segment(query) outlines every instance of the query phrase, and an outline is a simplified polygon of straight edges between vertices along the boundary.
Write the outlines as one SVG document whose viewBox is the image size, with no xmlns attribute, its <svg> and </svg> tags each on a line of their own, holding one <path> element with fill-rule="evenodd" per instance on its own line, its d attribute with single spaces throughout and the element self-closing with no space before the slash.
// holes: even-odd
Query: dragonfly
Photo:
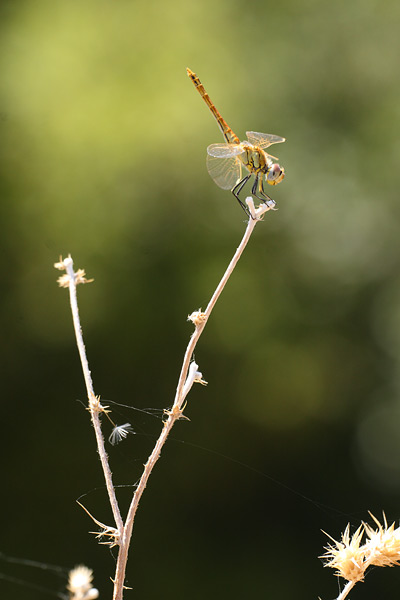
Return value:
<svg viewBox="0 0 400 600">
<path fill-rule="evenodd" d="M 239 194 L 251 177 L 255 174 L 255 178 L 252 188 L 252 194 L 261 201 L 268 204 L 272 207 L 276 204 L 264 189 L 264 179 L 270 185 L 276 185 L 282 181 L 285 175 L 284 168 L 275 162 L 279 159 L 269 154 L 265 151 L 270 145 L 285 142 L 285 138 L 275 135 L 251 131 L 246 132 L 247 141 L 241 141 L 228 125 L 212 102 L 199 78 L 194 72 L 187 68 L 187 74 L 214 116 L 226 141 L 222 143 L 211 144 L 207 149 L 207 170 L 214 182 L 221 188 L 231 191 L 247 215 L 251 217 L 248 209 L 240 199 Z"/>
</svg>

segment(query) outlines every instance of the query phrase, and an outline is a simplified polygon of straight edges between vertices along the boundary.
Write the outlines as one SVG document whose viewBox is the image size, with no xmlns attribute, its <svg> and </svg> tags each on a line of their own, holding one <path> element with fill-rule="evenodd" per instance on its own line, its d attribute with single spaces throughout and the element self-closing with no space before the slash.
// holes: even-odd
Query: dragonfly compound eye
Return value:
<svg viewBox="0 0 400 600">
<path fill-rule="evenodd" d="M 278 164 L 273 164 L 268 172 L 266 176 L 266 181 L 271 185 L 275 185 L 281 182 L 283 179 L 285 175 L 284 170 L 285 169 Z"/>
</svg>

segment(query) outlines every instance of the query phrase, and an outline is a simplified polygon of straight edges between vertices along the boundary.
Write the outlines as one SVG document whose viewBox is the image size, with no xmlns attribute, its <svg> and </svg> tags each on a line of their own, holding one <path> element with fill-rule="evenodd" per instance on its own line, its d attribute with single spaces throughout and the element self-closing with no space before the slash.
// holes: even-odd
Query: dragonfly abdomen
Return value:
<svg viewBox="0 0 400 600">
<path fill-rule="evenodd" d="M 212 102 L 209 96 L 197 75 L 187 67 L 187 73 L 190 78 L 217 121 L 220 128 L 227 142 L 230 143 L 239 144 L 240 142 L 239 138 L 234 133 L 223 118 L 215 106 Z"/>
</svg>

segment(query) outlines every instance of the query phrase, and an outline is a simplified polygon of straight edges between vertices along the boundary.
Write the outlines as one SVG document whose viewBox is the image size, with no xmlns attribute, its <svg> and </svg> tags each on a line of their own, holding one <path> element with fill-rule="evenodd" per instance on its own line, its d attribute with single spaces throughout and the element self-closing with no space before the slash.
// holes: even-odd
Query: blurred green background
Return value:
<svg viewBox="0 0 400 600">
<path fill-rule="evenodd" d="M 197 347 L 195 357 L 209 385 L 192 389 L 186 411 L 190 420 L 178 423 L 145 492 L 137 518 L 128 569 L 126 598 L 334 598 L 338 583 L 318 558 L 327 542 L 321 528 L 337 538 L 349 520 L 354 528 L 372 512 L 396 522 L 400 515 L 400 201 L 400 82 L 400 4 L 394 0 L 231 1 L 163 2 L 84 0 L 66 2 L 39 0 L 0 4 L 1 273 L 2 454 L 3 458 L 1 551 L 8 555 L 68 567 L 83 562 L 94 569 L 101 598 L 110 598 L 115 554 L 94 541 L 92 523 L 74 501 L 78 498 L 100 521 L 113 524 L 85 403 L 85 391 L 72 328 L 67 292 L 58 288 L 53 263 L 69 253 L 95 282 L 79 289 L 80 312 L 96 392 L 108 401 L 153 411 L 142 412 L 110 404 L 117 423 L 131 422 L 137 434 L 116 447 L 108 446 L 116 484 L 135 484 L 161 427 L 162 410 L 172 403 L 183 354 L 192 329 L 186 315 L 206 304 L 244 232 L 244 215 L 229 193 L 217 188 L 204 167 L 207 144 L 223 141 L 216 123 L 185 73 L 187 65 L 197 73 L 222 114 L 240 138 L 247 129 L 284 135 L 288 142 L 274 149 L 288 173 L 283 184 L 271 190 L 280 209 L 258 226 Z M 392 598 L 400 583 L 400 569 L 377 569 L 352 594 L 352 599 Z M 1 561 L 0 572 L 60 592 L 66 583 L 48 572 Z M 0 580 L 1 597 L 37 600 L 45 593 Z M 124 486 L 118 490 L 124 512 L 133 489 Z"/>
</svg>

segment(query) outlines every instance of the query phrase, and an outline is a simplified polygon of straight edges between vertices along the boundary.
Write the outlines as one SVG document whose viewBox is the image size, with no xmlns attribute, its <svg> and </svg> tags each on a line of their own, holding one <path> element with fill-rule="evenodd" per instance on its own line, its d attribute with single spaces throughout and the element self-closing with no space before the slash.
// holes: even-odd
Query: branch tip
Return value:
<svg viewBox="0 0 400 600">
<path fill-rule="evenodd" d="M 69 287 L 71 282 L 76 285 L 81 284 L 90 283 L 94 281 L 94 279 L 86 279 L 86 272 L 82 269 L 78 269 L 75 273 L 73 270 L 73 261 L 70 255 L 64 260 L 60 255 L 60 260 L 54 264 L 54 267 L 59 270 L 66 270 L 68 273 L 60 277 L 57 281 L 60 287 Z"/>
<path fill-rule="evenodd" d="M 73 261 L 71 255 L 67 255 L 69 256 L 65 259 L 64 260 L 60 254 L 59 261 L 60 262 L 56 262 L 54 265 L 55 268 L 59 270 L 66 270 L 66 268 L 73 264 Z"/>
<path fill-rule="evenodd" d="M 270 210 L 277 210 L 275 201 L 271 199 L 261 203 L 256 209 L 254 203 L 252 196 L 248 196 L 245 200 L 252 218 L 257 221 L 263 220 L 264 214 Z"/>
</svg>

